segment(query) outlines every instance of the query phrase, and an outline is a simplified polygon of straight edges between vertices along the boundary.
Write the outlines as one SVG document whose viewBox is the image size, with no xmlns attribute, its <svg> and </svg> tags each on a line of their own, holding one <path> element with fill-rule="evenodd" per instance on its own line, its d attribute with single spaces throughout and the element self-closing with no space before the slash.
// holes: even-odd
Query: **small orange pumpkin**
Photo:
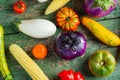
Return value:
<svg viewBox="0 0 120 80">
<path fill-rule="evenodd" d="M 56 18 L 56 19 L 58 26 L 62 28 L 64 30 L 72 31 L 76 31 L 80 23 L 79 17 L 73 9 L 66 7 L 61 8 L 57 13 Z"/>
</svg>

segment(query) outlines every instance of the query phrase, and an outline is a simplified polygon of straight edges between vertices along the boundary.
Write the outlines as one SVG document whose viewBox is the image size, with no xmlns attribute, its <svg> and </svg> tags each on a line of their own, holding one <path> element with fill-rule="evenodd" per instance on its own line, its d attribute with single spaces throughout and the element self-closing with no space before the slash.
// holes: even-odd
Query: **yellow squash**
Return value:
<svg viewBox="0 0 120 80">
<path fill-rule="evenodd" d="M 91 19 L 87 17 L 83 17 L 82 20 L 82 24 L 87 28 L 100 40 L 104 43 L 111 46 L 116 46 L 120 45 L 120 38 L 115 34 L 109 30 L 107 29 L 102 25 L 94 20 Z"/>
</svg>

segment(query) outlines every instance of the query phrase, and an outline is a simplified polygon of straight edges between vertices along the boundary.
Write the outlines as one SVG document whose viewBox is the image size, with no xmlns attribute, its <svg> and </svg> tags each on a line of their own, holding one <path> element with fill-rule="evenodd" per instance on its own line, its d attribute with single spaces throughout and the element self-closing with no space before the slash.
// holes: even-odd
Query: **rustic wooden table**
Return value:
<svg viewBox="0 0 120 80">
<path fill-rule="evenodd" d="M 14 43 L 15 43 L 22 47 L 28 54 L 41 68 L 49 78 L 51 80 L 58 80 L 57 73 L 64 69 L 74 69 L 75 71 L 79 71 L 85 76 L 85 80 L 120 80 L 120 63 L 118 60 L 116 67 L 116 68 L 112 75 L 103 78 L 99 78 L 92 75 L 88 68 L 88 59 L 92 53 L 98 50 L 102 49 L 110 51 L 117 59 L 118 54 L 120 54 L 120 47 L 111 47 L 104 44 L 93 36 L 90 31 L 85 28 L 82 24 L 80 25 L 78 31 L 79 31 L 85 35 L 87 39 L 87 48 L 86 53 L 84 57 L 80 57 L 73 60 L 65 60 L 58 57 L 53 48 L 54 41 L 57 35 L 57 34 L 62 30 L 58 29 L 55 35 L 51 37 L 43 39 L 38 39 L 32 38 L 18 31 L 13 23 L 18 20 L 29 19 L 40 18 L 47 19 L 55 23 L 56 24 L 55 20 L 55 16 L 53 16 L 57 13 L 55 12 L 47 16 L 44 15 L 44 12 L 46 8 L 50 2 L 50 0 L 44 3 L 39 3 L 35 0 L 24 0 L 24 1 L 27 5 L 27 9 L 25 13 L 21 14 L 17 14 L 13 12 L 12 7 L 12 5 L 18 0 L 0 0 L 0 23 L 3 27 L 4 25 L 5 35 L 4 39 L 5 43 L 5 47 L 6 57 L 8 64 L 8 66 L 14 78 L 14 80 L 31 80 L 31 78 L 30 77 L 20 65 L 10 53 L 9 49 L 8 49 L 11 44 Z M 107 16 L 97 19 L 93 18 L 96 20 L 107 28 L 115 33 L 119 36 L 120 36 L 120 0 L 118 0 L 117 6 L 113 12 Z M 42 43 L 46 45 L 48 49 L 48 54 L 46 58 L 41 60 L 38 60 L 34 58 L 31 54 L 31 50 L 34 45 L 38 43 Z M 72 0 L 71 1 L 71 2 L 64 6 L 68 6 L 73 8 L 78 12 L 79 16 L 83 16 L 84 13 L 82 9 L 81 8 L 80 3 L 76 3 L 76 1 Z M 77 2 L 81 2 L 80 0 Z M 0 79 L 1 80 L 2 80 L 2 78 Z"/>
</svg>

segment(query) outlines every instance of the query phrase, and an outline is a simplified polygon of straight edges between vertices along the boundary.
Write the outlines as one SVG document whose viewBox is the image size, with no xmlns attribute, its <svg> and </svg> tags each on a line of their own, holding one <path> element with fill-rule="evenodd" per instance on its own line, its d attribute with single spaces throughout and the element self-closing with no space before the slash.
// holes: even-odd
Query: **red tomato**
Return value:
<svg viewBox="0 0 120 80">
<path fill-rule="evenodd" d="M 20 1 L 16 2 L 13 6 L 14 13 L 15 12 L 19 14 L 23 13 L 23 11 L 24 13 L 26 9 L 26 5 L 23 1 Z"/>
</svg>

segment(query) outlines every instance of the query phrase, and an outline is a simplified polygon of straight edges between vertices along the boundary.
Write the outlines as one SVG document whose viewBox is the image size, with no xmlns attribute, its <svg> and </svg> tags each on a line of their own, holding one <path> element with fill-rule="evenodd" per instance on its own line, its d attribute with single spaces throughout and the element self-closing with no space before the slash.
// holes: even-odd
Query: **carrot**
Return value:
<svg viewBox="0 0 120 80">
<path fill-rule="evenodd" d="M 111 46 L 119 46 L 120 44 L 120 38 L 115 34 L 109 30 L 99 23 L 94 20 L 87 17 L 83 17 L 81 22 L 82 22 L 83 25 L 91 31 L 94 35 L 95 36 L 104 43 Z"/>
<path fill-rule="evenodd" d="M 41 44 L 36 44 L 32 49 L 32 53 L 34 57 L 38 59 L 42 59 L 46 57 L 47 53 L 47 47 L 45 45 Z"/>
</svg>

